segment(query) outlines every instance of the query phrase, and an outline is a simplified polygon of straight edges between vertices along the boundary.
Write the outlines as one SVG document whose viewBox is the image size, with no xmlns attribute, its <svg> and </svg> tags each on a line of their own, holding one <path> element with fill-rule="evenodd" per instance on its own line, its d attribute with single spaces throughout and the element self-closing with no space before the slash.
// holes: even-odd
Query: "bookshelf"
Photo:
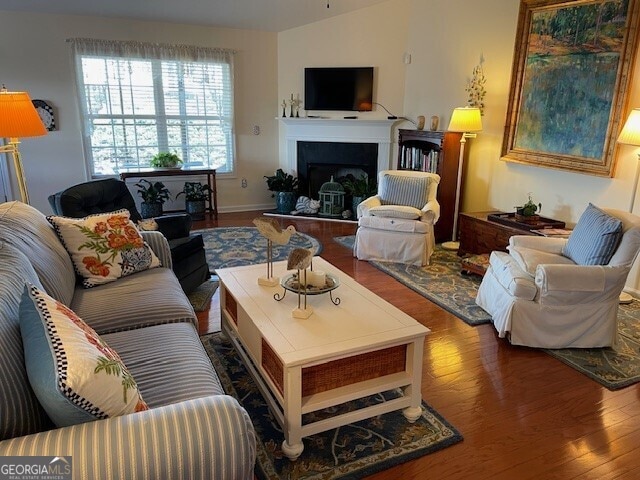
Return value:
<svg viewBox="0 0 640 480">
<path fill-rule="evenodd" d="M 455 205 L 461 133 L 451 132 L 399 129 L 397 168 L 401 170 L 409 170 L 424 171 L 438 174 L 441 178 L 438 188 L 437 197 L 441 207 L 441 216 L 435 226 L 435 238 L 437 243 L 451 240 L 453 231 Z M 460 194 L 462 195 L 464 183 L 464 170 L 463 172 L 463 180 Z"/>
</svg>

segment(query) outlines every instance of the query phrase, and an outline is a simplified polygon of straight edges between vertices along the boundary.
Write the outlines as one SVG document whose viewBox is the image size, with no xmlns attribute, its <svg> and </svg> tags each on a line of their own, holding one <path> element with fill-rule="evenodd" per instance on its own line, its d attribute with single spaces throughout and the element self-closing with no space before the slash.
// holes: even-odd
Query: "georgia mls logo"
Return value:
<svg viewBox="0 0 640 480">
<path fill-rule="evenodd" d="M 0 457 L 0 480 L 72 480 L 72 456 L 7 456 L 5 457 Z"/>
</svg>

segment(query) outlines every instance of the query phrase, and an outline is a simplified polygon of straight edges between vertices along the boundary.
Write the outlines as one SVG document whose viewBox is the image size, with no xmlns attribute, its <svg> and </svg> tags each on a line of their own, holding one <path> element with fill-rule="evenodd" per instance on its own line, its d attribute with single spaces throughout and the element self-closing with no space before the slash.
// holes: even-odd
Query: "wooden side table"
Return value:
<svg viewBox="0 0 640 480">
<path fill-rule="evenodd" d="M 166 177 L 179 176 L 190 176 L 207 175 L 207 183 L 210 189 L 208 193 L 208 207 L 205 209 L 209 211 L 210 218 L 213 216 L 217 221 L 218 215 L 217 202 L 216 169 L 171 169 L 161 170 L 144 169 L 133 171 L 124 171 L 120 172 L 120 177 L 124 182 L 128 178 Z"/>
<path fill-rule="evenodd" d="M 460 247 L 458 251 L 459 256 L 483 254 L 493 251 L 506 251 L 511 236 L 516 235 L 538 235 L 530 228 L 542 228 L 547 225 L 556 228 L 564 228 L 565 224 L 561 222 L 550 219 L 545 219 L 534 226 L 528 228 L 492 221 L 487 217 L 491 214 L 504 213 L 502 212 L 489 211 L 485 212 L 461 213 L 459 217 L 459 233 Z"/>
</svg>

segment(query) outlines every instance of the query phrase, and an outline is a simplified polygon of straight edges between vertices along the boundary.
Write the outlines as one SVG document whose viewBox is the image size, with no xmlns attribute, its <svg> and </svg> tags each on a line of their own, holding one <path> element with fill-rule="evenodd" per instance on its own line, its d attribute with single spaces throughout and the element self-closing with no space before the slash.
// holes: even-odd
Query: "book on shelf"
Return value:
<svg viewBox="0 0 640 480">
<path fill-rule="evenodd" d="M 436 173 L 438 169 L 439 151 L 435 150 L 424 150 L 420 148 L 402 146 L 402 149 L 400 157 L 400 168 L 403 169 Z"/>
</svg>

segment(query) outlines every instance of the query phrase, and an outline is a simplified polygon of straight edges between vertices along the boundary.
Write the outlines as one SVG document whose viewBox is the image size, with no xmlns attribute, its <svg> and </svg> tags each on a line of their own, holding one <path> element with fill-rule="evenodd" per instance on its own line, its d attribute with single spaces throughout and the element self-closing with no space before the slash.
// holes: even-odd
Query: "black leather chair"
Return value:
<svg viewBox="0 0 640 480">
<path fill-rule="evenodd" d="M 79 184 L 47 197 L 55 214 L 75 218 L 81 218 L 92 214 L 109 212 L 121 209 L 129 209 L 131 221 L 138 222 L 142 218 L 136 207 L 134 199 L 124 181 L 113 178 L 107 178 Z M 158 225 L 159 231 L 163 233 L 169 242 L 173 264 L 173 270 L 179 280 L 184 292 L 189 293 L 209 278 L 210 274 L 206 259 L 202 235 L 198 234 L 190 234 L 193 219 L 187 214 L 176 214 L 172 215 L 164 215 L 155 219 Z"/>
</svg>

